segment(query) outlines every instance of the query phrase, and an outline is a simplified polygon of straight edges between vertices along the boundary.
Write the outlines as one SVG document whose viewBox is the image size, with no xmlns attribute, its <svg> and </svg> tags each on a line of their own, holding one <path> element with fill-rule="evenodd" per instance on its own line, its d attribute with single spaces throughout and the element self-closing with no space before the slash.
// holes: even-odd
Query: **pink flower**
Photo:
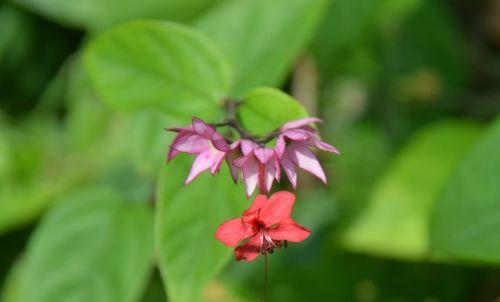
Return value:
<svg viewBox="0 0 500 302">
<path fill-rule="evenodd" d="M 207 124 L 200 119 L 193 117 L 191 125 L 183 128 L 171 128 L 166 130 L 178 133 L 170 147 L 167 160 L 169 161 L 179 153 L 195 154 L 196 156 L 188 176 L 185 182 L 186 185 L 204 171 L 209 169 L 213 176 L 220 168 L 226 154 L 230 149 L 223 136 L 216 131 L 213 127 Z"/>
<path fill-rule="evenodd" d="M 231 151 L 228 155 L 228 163 L 234 180 L 236 183 L 238 176 L 238 169 L 241 170 L 242 177 L 245 184 L 247 197 L 251 196 L 257 186 L 258 186 L 261 193 L 265 193 L 269 192 L 275 179 L 279 182 L 280 176 L 280 168 L 277 154 L 274 149 L 267 148 L 259 145 L 253 141 L 244 139 L 234 142 L 231 146 Z"/>
<path fill-rule="evenodd" d="M 215 234 L 215 238 L 224 244 L 231 247 L 235 247 L 235 256 L 237 260 L 253 261 L 260 254 L 272 253 L 275 248 L 280 248 L 283 242 L 300 242 L 306 239 L 310 235 L 310 230 L 298 224 L 290 218 L 295 200 L 295 194 L 283 190 L 272 195 L 269 199 L 264 195 L 258 195 L 250 207 L 245 211 L 241 217 L 230 220 L 220 225 Z M 238 246 L 243 241 L 242 245 Z"/>
<path fill-rule="evenodd" d="M 278 137 L 275 149 L 279 159 L 279 161 L 292 185 L 295 189 L 297 184 L 297 174 L 294 166 L 296 166 L 316 176 L 325 183 L 327 182 L 326 176 L 318 160 L 309 148 L 314 147 L 324 151 L 340 154 L 336 148 L 320 140 L 318 133 L 313 127 L 309 126 L 310 124 L 322 121 L 317 118 L 305 118 L 303 119 L 291 121 L 283 125 L 280 129 L 281 134 Z"/>
</svg>

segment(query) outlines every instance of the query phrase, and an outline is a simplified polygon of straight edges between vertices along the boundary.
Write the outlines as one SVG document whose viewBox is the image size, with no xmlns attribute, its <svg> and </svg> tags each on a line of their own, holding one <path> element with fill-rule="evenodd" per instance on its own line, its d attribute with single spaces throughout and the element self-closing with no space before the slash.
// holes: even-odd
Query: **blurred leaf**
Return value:
<svg viewBox="0 0 500 302">
<path fill-rule="evenodd" d="M 152 231 L 153 227 L 151 214 L 145 203 L 141 204 L 123 201 L 121 197 L 112 191 L 104 189 L 95 189 L 68 197 L 49 213 L 38 227 L 30 241 L 27 251 L 21 287 L 21 301 L 31 302 L 44 301 L 137 301 L 145 285 L 151 265 L 153 246 Z"/>
<path fill-rule="evenodd" d="M 343 243 L 350 249 L 357 251 L 406 259 L 421 259 L 428 255 L 429 216 L 438 195 L 449 176 L 477 138 L 480 129 L 475 125 L 465 122 L 457 121 L 453 122 L 444 122 L 427 127 L 418 133 L 411 142 L 407 144 L 394 161 L 386 174 L 379 181 L 373 191 L 367 207 L 346 231 L 342 239 Z"/>
<path fill-rule="evenodd" d="M 36 13 L 43 15 L 63 24 L 70 26 L 94 30 L 98 30 L 127 21 L 140 18 L 145 18 L 168 19 L 174 21 L 189 21 L 214 4 L 223 0 L 140 0 L 82 0 L 76 1 L 54 0 L 12 0 L 17 3 Z"/>
<path fill-rule="evenodd" d="M 186 302 L 199 301 L 200 294 L 206 285 L 224 266 L 232 253 L 232 249 L 223 245 L 214 238 L 214 234 L 218 225 L 239 215 L 248 203 L 245 199 L 241 186 L 235 186 L 232 182 L 225 166 L 220 174 L 213 178 L 209 173 L 204 173 L 186 187 L 182 184 L 189 170 L 190 163 L 182 154 L 161 171 L 157 193 L 156 236 L 159 261 L 159 266 L 170 302 Z"/>
<path fill-rule="evenodd" d="M 326 74 L 338 69 L 338 65 L 345 64 L 347 54 L 345 50 L 360 52 L 364 47 L 356 47 L 363 34 L 371 28 L 373 16 L 378 1 L 374 0 L 334 0 L 330 6 L 329 10 L 312 46 L 312 49 L 317 59 L 321 63 L 317 66 Z"/>
<path fill-rule="evenodd" d="M 74 149 L 79 150 L 83 150 L 87 149 L 95 143 L 98 139 L 102 137 L 105 130 L 108 125 L 110 112 L 98 98 L 91 86 L 87 73 L 85 71 L 81 57 L 78 55 L 72 58 L 71 62 L 69 62 L 67 84 L 65 95 L 65 101 L 67 104 L 68 112 L 65 118 L 66 134 L 70 146 Z M 88 122 L 91 117 L 92 122 Z"/>
<path fill-rule="evenodd" d="M 417 10 L 426 0 L 383 0 L 381 1 L 377 1 L 377 7 L 375 13 L 375 21 L 378 25 L 382 27 L 382 30 L 394 29 L 401 25 L 405 19 Z"/>
<path fill-rule="evenodd" d="M 238 117 L 244 127 L 256 135 L 263 135 L 275 130 L 288 121 L 303 118 L 309 115 L 299 102 L 287 94 L 279 90 L 272 88 L 258 88 L 249 92 L 245 98 L 242 104 L 238 106 L 237 111 Z"/>
<path fill-rule="evenodd" d="M 25 265 L 23 260 L 19 260 L 13 264 L 6 279 L 1 292 L 0 301 L 5 302 L 21 302 L 20 297 L 20 287 Z"/>
<path fill-rule="evenodd" d="M 434 214 L 432 218 L 431 241 L 432 247 L 438 252 L 464 259 L 483 262 L 500 263 L 500 240 L 498 236 L 500 229 L 500 133 L 500 119 L 497 119 L 485 133 L 470 153 L 458 168 L 444 188 L 438 200 Z M 467 146 L 466 142 L 460 141 L 461 146 Z"/>
<path fill-rule="evenodd" d="M 243 0 L 241 1 L 229 1 L 210 12 L 196 24 L 196 27 L 209 35 L 224 48 L 235 70 L 235 81 L 232 93 L 236 96 L 240 97 L 244 95 L 251 89 L 258 86 L 274 86 L 282 84 L 286 75 L 297 56 L 307 45 L 320 22 L 330 0 Z"/>
<path fill-rule="evenodd" d="M 21 30 L 25 22 L 23 14 L 18 10 L 14 8 L 9 5 L 2 5 L 0 8 L 0 61 L 2 58 L 3 53 L 8 50 L 7 49 L 14 41 Z"/>
<path fill-rule="evenodd" d="M 153 21 L 135 21 L 114 28 L 100 35 L 88 45 L 84 58 L 90 78 L 100 97 L 114 109 L 125 110 L 153 109 L 174 116 L 188 118 L 194 115 L 204 118 L 211 117 L 217 113 L 219 103 L 229 87 L 229 69 L 224 59 L 208 39 L 187 27 L 167 22 Z"/>
<path fill-rule="evenodd" d="M 127 116 L 128 123 L 125 129 L 131 143 L 128 147 L 129 152 L 136 167 L 141 174 L 151 176 L 156 179 L 161 167 L 166 161 L 166 157 L 167 147 L 170 142 L 169 138 L 172 138 L 172 134 L 163 129 L 174 124 L 180 125 L 187 124 L 187 120 L 179 120 L 166 117 L 160 114 L 155 114 L 152 112 L 138 112 Z"/>
</svg>

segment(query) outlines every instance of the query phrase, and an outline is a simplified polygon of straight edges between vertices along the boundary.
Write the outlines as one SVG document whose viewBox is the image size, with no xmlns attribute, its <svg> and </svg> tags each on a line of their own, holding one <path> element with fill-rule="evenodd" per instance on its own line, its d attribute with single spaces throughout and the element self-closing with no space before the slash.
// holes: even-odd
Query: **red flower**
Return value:
<svg viewBox="0 0 500 302">
<path fill-rule="evenodd" d="M 230 220 L 220 225 L 215 234 L 216 239 L 220 240 L 224 244 L 228 246 L 235 247 L 235 254 L 237 261 L 242 259 L 248 262 L 252 261 L 260 254 L 272 253 L 275 248 L 280 248 L 283 242 L 300 242 L 306 239 L 310 235 L 310 230 L 298 224 L 290 218 L 295 198 L 295 194 L 285 191 L 281 191 L 272 195 L 269 199 L 264 195 L 258 195 L 250 207 L 245 211 L 241 217 Z M 238 246 L 238 243 L 248 239 L 244 244 Z"/>
</svg>

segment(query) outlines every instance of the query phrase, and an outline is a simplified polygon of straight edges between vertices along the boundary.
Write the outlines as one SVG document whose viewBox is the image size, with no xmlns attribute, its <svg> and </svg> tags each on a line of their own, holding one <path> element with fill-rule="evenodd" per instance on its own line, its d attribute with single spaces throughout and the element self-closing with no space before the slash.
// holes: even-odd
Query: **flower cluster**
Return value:
<svg viewBox="0 0 500 302">
<path fill-rule="evenodd" d="M 195 159 L 184 184 L 189 183 L 207 169 L 213 175 L 218 172 L 223 162 L 226 161 L 235 184 L 240 176 L 245 185 L 247 198 L 251 196 L 258 187 L 260 193 L 241 217 L 225 222 L 218 228 L 215 237 L 227 246 L 235 247 L 235 255 L 237 260 L 253 261 L 259 254 L 267 254 L 289 242 L 299 242 L 304 240 L 311 234 L 308 229 L 299 225 L 290 218 L 295 198 L 294 193 L 283 191 L 277 192 L 270 197 L 266 197 L 271 191 L 274 182 L 280 182 L 282 169 L 284 171 L 293 188 L 297 188 L 297 168 L 307 171 L 326 183 L 327 181 L 325 173 L 311 148 L 338 154 L 338 150 L 320 139 L 318 132 L 313 125 L 322 121 L 317 118 L 306 118 L 288 122 L 264 138 L 256 138 L 244 131 L 235 119 L 212 125 L 206 123 L 199 118 L 193 117 L 191 125 L 181 128 L 167 128 L 177 134 L 170 147 L 167 160 L 171 160 L 180 153 L 195 155 Z M 216 126 L 227 126 L 235 128 L 240 135 L 241 139 L 233 141 L 226 138 L 216 130 Z M 265 144 L 272 140 L 276 141 L 274 147 L 270 147 Z"/>
<path fill-rule="evenodd" d="M 246 187 L 247 197 L 251 196 L 257 187 L 263 193 L 269 193 L 274 181 L 280 181 L 282 167 L 294 189 L 297 185 L 297 177 L 296 166 L 316 176 L 325 183 L 327 182 L 326 176 L 318 160 L 310 149 L 312 147 L 328 152 L 339 153 L 337 149 L 321 140 L 316 129 L 309 125 L 322 121 L 316 118 L 308 118 L 292 121 L 285 124 L 279 129 L 275 147 L 269 148 L 250 139 L 243 139 L 229 142 L 212 126 L 193 116 L 192 124 L 183 128 L 172 128 L 166 129 L 177 133 L 168 153 L 168 161 L 181 152 L 197 155 L 186 180 L 185 184 L 189 183 L 202 172 L 208 170 L 213 175 L 219 170 L 224 158 L 228 164 L 233 179 L 236 183 L 240 173 Z"/>
</svg>

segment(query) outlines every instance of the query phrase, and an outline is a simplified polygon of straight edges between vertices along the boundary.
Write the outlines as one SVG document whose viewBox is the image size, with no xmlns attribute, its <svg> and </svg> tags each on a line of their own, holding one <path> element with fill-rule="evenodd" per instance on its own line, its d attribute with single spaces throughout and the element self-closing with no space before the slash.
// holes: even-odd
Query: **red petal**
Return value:
<svg viewBox="0 0 500 302">
<path fill-rule="evenodd" d="M 261 221 L 263 221 L 266 227 L 270 227 L 281 222 L 286 219 L 290 217 L 295 200 L 295 196 L 293 193 L 285 191 L 281 191 L 272 195 L 264 205 L 262 206 L 259 217 Z"/>
<path fill-rule="evenodd" d="M 243 223 L 241 218 L 237 218 L 225 222 L 219 226 L 215 234 L 215 238 L 222 242 L 225 245 L 234 247 L 241 241 L 253 235 L 250 229 L 246 228 Z"/>
<path fill-rule="evenodd" d="M 250 238 L 250 240 L 241 246 L 236 248 L 234 252 L 235 254 L 236 260 L 242 260 L 242 259 L 248 262 L 252 261 L 259 256 L 261 250 L 262 244 L 262 237 L 261 233 L 257 233 L 257 234 Z"/>
<path fill-rule="evenodd" d="M 294 242 L 300 242 L 306 239 L 310 235 L 311 231 L 308 229 L 298 224 L 290 218 L 288 218 L 280 223 L 276 229 L 268 229 L 267 231 L 271 238 L 277 240 L 284 240 Z"/>
<path fill-rule="evenodd" d="M 247 210 L 249 212 L 253 212 L 259 210 L 264 205 L 267 200 L 267 198 L 265 195 L 261 194 L 260 194 L 256 196 L 252 204 Z"/>
</svg>

